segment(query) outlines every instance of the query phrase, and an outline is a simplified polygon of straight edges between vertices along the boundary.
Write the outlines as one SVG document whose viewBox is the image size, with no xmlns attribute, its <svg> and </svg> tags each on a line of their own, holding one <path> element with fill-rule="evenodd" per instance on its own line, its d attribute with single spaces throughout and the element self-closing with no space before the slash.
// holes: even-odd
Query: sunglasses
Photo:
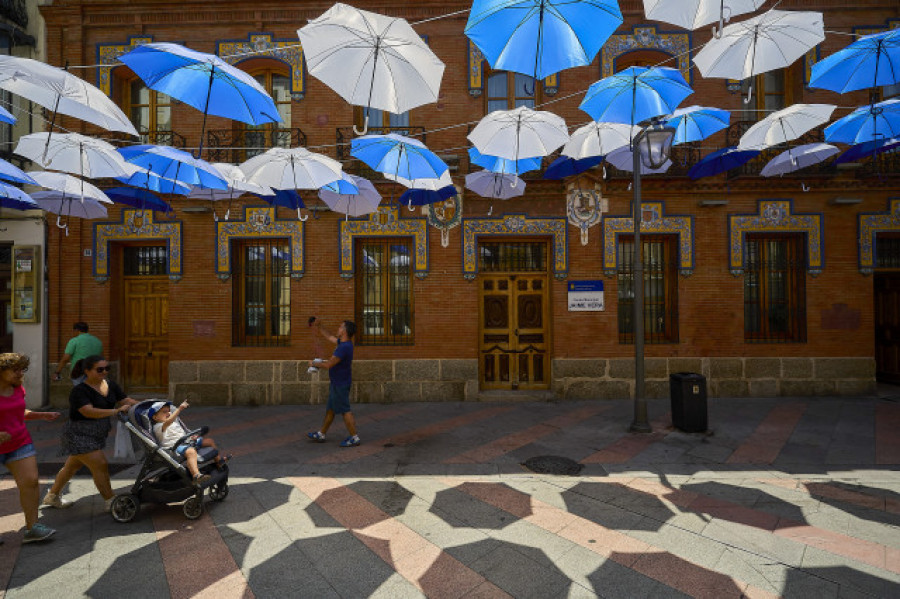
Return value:
<svg viewBox="0 0 900 599">
<path fill-rule="evenodd" d="M 110 371 L 110 366 L 99 366 L 94 369 L 97 373 L 101 373 Z"/>
</svg>

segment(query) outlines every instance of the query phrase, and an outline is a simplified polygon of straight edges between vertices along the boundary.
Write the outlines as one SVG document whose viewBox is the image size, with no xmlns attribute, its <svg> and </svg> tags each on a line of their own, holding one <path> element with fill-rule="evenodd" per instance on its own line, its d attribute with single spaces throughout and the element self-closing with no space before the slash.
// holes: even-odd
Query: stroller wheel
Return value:
<svg viewBox="0 0 900 599">
<path fill-rule="evenodd" d="M 217 501 L 222 501 L 227 497 L 229 490 L 226 480 L 211 486 L 209 490 L 209 495 L 212 500 Z"/>
<path fill-rule="evenodd" d="M 198 497 L 195 495 L 186 500 L 183 505 L 183 514 L 189 519 L 197 519 L 202 515 L 203 511 L 202 497 Z"/>
<path fill-rule="evenodd" d="M 110 507 L 110 512 L 114 520 L 121 523 L 126 523 L 135 519 L 140 509 L 140 501 L 134 494 L 123 494 L 115 496 Z"/>
</svg>

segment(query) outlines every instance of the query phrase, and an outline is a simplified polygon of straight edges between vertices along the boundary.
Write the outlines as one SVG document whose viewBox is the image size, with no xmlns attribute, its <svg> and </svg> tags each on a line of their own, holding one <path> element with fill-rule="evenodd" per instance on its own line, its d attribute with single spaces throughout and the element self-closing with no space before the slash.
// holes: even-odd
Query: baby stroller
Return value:
<svg viewBox="0 0 900 599">
<path fill-rule="evenodd" d="M 143 450 L 143 462 L 134 484 L 128 493 L 116 494 L 110 509 L 112 517 L 119 522 L 130 522 L 138 515 L 141 502 L 160 503 L 171 503 L 183 501 L 183 512 L 188 519 L 197 519 L 202 515 L 204 489 L 209 488 L 209 497 L 215 501 L 223 501 L 228 493 L 228 467 L 226 462 L 217 468 L 214 458 L 219 454 L 213 447 L 197 448 L 199 471 L 212 477 L 202 488 L 194 485 L 183 456 L 179 456 L 172 450 L 162 448 L 153 434 L 152 421 L 148 412 L 156 399 L 149 399 L 134 405 L 126 412 L 119 413 L 118 418 L 130 432 L 132 438 L 141 441 Z M 172 447 L 176 447 L 190 436 L 207 434 L 209 427 L 203 427 L 189 432 Z M 188 429 L 179 418 L 179 423 L 184 429 Z"/>
</svg>

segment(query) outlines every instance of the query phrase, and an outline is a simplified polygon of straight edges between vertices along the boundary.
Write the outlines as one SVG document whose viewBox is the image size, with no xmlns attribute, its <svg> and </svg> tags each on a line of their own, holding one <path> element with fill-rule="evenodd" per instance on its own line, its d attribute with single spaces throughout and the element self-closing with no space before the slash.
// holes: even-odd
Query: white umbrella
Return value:
<svg viewBox="0 0 900 599">
<path fill-rule="evenodd" d="M 566 143 L 570 139 L 564 119 L 555 114 L 547 111 L 538 111 L 522 106 L 515 109 L 494 111 L 485 116 L 469 134 L 468 138 L 482 154 L 515 160 L 548 155 Z"/>
<path fill-rule="evenodd" d="M 89 199 L 104 203 L 113 203 L 104 192 L 92 184 L 81 179 L 67 174 L 45 171 L 33 171 L 28 173 L 41 186 L 61 193 L 76 200 L 85 199 Z"/>
<path fill-rule="evenodd" d="M 685 29 L 694 30 L 719 20 L 719 30 L 721 31 L 723 22 L 728 22 L 731 17 L 755 11 L 764 4 L 765 0 L 644 0 L 645 14 L 647 18 L 676 25 Z"/>
<path fill-rule="evenodd" d="M 840 150 L 835 146 L 824 143 L 811 143 L 792 148 L 780 154 L 768 162 L 760 174 L 765 177 L 780 175 L 796 171 L 821 162 L 837 154 Z"/>
<path fill-rule="evenodd" d="M 755 149 L 763 149 L 796 139 L 812 129 L 829 121 L 836 106 L 828 104 L 795 104 L 773 113 L 753 125 L 742 135 L 737 146 L 738 150 Z"/>
<path fill-rule="evenodd" d="M 0 88 L 13 93 L 47 108 L 55 114 L 62 113 L 89 122 L 111 131 L 119 131 L 138 136 L 136 129 L 127 117 L 111 99 L 95 86 L 66 71 L 35 60 L 0 54 Z"/>
<path fill-rule="evenodd" d="M 443 173 L 439 178 L 429 178 L 407 179 L 387 173 L 382 173 L 386 178 L 402 184 L 406 187 L 412 189 L 422 189 L 434 191 L 453 184 L 449 170 Z"/>
<path fill-rule="evenodd" d="M 562 154 L 572 158 L 579 159 L 597 156 L 603 156 L 623 146 L 628 145 L 640 129 L 626 124 L 593 121 L 576 130 L 563 148 Z"/>
<path fill-rule="evenodd" d="M 246 180 L 246 175 L 237 165 L 226 163 L 212 163 L 212 165 L 224 178 L 228 187 L 224 190 L 218 189 L 195 187 L 188 196 L 189 198 L 204 199 L 214 201 L 235 199 L 247 193 L 259 195 L 272 195 L 272 189 Z"/>
<path fill-rule="evenodd" d="M 127 163 L 113 145 L 103 140 L 75 133 L 59 134 L 52 135 L 46 132 L 39 132 L 20 137 L 14 152 L 48 169 L 70 173 L 89 178 L 118 177 L 127 177 L 140 170 L 134 165 Z"/>
<path fill-rule="evenodd" d="M 720 39 L 712 38 L 692 59 L 704 77 L 744 80 L 769 71 L 787 67 L 825 39 L 822 12 L 781 11 L 772 9 L 762 15 L 725 27 Z"/>
<path fill-rule="evenodd" d="M 309 151 L 304 148 L 285 148 L 275 147 L 244 162 L 238 167 L 245 175 L 245 180 L 254 184 L 278 190 L 297 189 L 317 189 L 341 178 L 342 174 L 342 165 L 337 161 L 326 156 Z"/>
<path fill-rule="evenodd" d="M 626 145 L 607 154 L 605 160 L 620 170 L 631 172 L 633 171 L 633 153 L 631 147 Z M 652 169 L 639 160 L 641 167 L 641 175 L 665 173 L 672 164 L 671 160 L 667 159 L 663 165 L 657 169 Z"/>
<path fill-rule="evenodd" d="M 342 194 L 326 189 L 320 189 L 318 195 L 331 210 L 355 217 L 376 212 L 382 197 L 371 182 L 365 178 L 348 175 L 347 179 L 358 188 L 358 193 L 352 194 Z"/>
<path fill-rule="evenodd" d="M 505 200 L 514 197 L 521 196 L 525 193 L 526 183 L 513 173 L 496 173 L 491 171 L 483 170 L 466 175 L 465 182 L 466 187 L 482 197 Z"/>
<path fill-rule="evenodd" d="M 350 104 L 370 107 L 398 114 L 418 106 L 436 101 L 445 66 L 404 19 L 385 16 L 337 3 L 320 17 L 313 19 L 297 32 L 300 39 L 309 72 L 335 91 Z"/>
</svg>

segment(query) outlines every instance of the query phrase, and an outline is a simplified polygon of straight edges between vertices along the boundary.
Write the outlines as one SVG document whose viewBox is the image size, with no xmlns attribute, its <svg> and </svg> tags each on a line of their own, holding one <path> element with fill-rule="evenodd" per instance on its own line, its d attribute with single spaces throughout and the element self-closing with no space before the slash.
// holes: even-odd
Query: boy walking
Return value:
<svg viewBox="0 0 900 599">
<path fill-rule="evenodd" d="M 333 335 L 321 327 L 318 319 L 313 319 L 310 325 L 331 342 L 336 344 L 336 348 L 332 356 L 327 361 L 316 358 L 313 362 L 314 367 L 328 369 L 330 378 L 329 396 L 324 421 L 320 430 L 308 433 L 308 439 L 317 442 L 325 442 L 325 436 L 333 421 L 336 414 L 341 415 L 349 435 L 339 446 L 344 447 L 358 446 L 361 442 L 357 432 L 354 418 L 351 410 L 349 398 L 352 383 L 353 337 L 356 330 L 356 324 L 348 320 L 343 321 L 335 335 Z"/>
</svg>

